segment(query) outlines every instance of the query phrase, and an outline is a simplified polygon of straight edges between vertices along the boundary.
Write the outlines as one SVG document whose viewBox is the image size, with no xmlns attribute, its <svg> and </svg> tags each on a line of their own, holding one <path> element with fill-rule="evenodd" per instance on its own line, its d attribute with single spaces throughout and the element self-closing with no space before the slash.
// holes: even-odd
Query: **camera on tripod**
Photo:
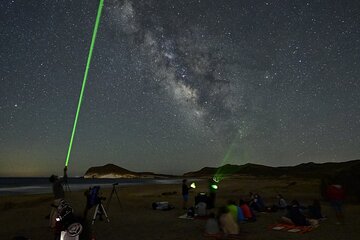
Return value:
<svg viewBox="0 0 360 240">
<path fill-rule="evenodd" d="M 105 215 L 106 219 L 108 222 L 110 221 L 104 207 L 102 203 L 102 201 L 106 200 L 106 198 L 101 196 L 99 196 L 100 186 L 93 186 L 95 187 L 90 187 L 88 191 L 85 192 L 85 196 L 87 197 L 87 201 L 84 217 L 85 218 L 87 214 L 87 211 L 93 207 L 96 206 L 92 221 L 92 223 L 93 225 L 95 221 L 97 216 L 99 216 L 100 220 L 102 220 L 102 216 Z"/>
<path fill-rule="evenodd" d="M 104 197 L 99 196 L 100 186 L 93 186 L 95 187 L 90 187 L 88 191 L 85 194 L 87 198 L 87 206 L 90 208 L 100 203 L 102 202 L 100 201 L 107 199 Z"/>
</svg>

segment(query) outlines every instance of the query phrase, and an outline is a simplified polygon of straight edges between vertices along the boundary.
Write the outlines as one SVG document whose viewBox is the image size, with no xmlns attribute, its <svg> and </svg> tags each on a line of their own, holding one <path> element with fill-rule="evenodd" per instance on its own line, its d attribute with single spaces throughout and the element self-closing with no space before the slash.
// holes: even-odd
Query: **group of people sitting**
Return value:
<svg viewBox="0 0 360 240">
<path fill-rule="evenodd" d="M 254 211 L 263 212 L 275 212 L 279 210 L 286 210 L 285 216 L 281 217 L 281 221 L 287 223 L 299 226 L 303 226 L 316 225 L 320 222 L 318 221 L 325 218 L 324 217 L 321 212 L 321 208 L 320 201 L 316 199 L 314 199 L 311 205 L 307 206 L 301 206 L 297 200 L 292 201 L 288 205 L 284 197 L 280 194 L 277 195 L 277 202 L 269 207 L 266 206 L 263 200 L 258 194 L 254 194 L 250 193 L 251 199 L 249 205 Z"/>
<path fill-rule="evenodd" d="M 289 205 L 281 194 L 277 194 L 277 202 L 270 206 L 266 206 L 264 201 L 260 195 L 250 193 L 250 200 L 246 201 L 242 199 L 239 200 L 238 205 L 234 200 L 229 200 L 226 206 L 219 207 L 217 215 L 211 212 L 205 226 L 205 235 L 214 237 L 233 236 L 238 236 L 239 232 L 239 223 L 250 222 L 256 221 L 256 212 L 267 212 L 284 211 L 284 216 L 280 218 L 280 222 L 300 226 L 315 226 L 319 224 L 319 220 L 323 219 L 324 217 L 321 212 L 320 200 L 314 200 L 312 204 L 306 207 L 299 204 L 297 200 L 292 200 Z"/>
<path fill-rule="evenodd" d="M 284 197 L 280 194 L 277 195 L 277 202 L 270 207 L 266 207 L 261 197 L 256 194 L 254 196 L 255 201 L 252 201 L 258 204 L 254 209 L 260 212 L 264 210 L 268 212 L 275 212 L 279 210 L 286 210 L 286 214 L 281 219 L 281 221 L 291 224 L 301 226 L 313 225 L 317 225 L 320 220 L 325 219 L 321 211 L 321 207 L 319 199 L 314 199 L 311 205 L 307 206 L 301 206 L 297 200 L 293 200 L 288 204 Z"/>
<path fill-rule="evenodd" d="M 236 236 L 239 234 L 239 223 L 248 222 L 252 222 L 256 221 L 256 216 L 253 209 L 249 206 L 248 202 L 247 202 L 240 198 L 238 205 L 235 201 L 231 200 L 228 201 L 226 206 L 220 207 L 218 210 L 217 218 L 214 213 L 210 214 L 205 227 L 205 235 L 211 236 L 220 237 L 224 235 Z"/>
<path fill-rule="evenodd" d="M 324 219 L 324 217 L 321 212 L 321 206 L 319 200 L 314 200 L 312 204 L 313 205 L 311 205 L 307 207 L 301 206 L 297 200 L 293 200 L 287 207 L 287 212 L 285 216 L 281 217 L 281 222 L 288 224 L 299 226 L 316 226 L 318 225 L 320 220 Z"/>
<path fill-rule="evenodd" d="M 260 212 L 275 212 L 279 210 L 282 210 L 287 208 L 287 203 L 283 196 L 280 194 L 279 194 L 276 196 L 277 200 L 278 201 L 274 204 L 270 206 L 266 206 L 264 201 L 262 197 L 258 194 L 256 193 L 254 194 L 250 192 L 249 194 L 250 196 L 249 206 L 255 211 Z"/>
</svg>

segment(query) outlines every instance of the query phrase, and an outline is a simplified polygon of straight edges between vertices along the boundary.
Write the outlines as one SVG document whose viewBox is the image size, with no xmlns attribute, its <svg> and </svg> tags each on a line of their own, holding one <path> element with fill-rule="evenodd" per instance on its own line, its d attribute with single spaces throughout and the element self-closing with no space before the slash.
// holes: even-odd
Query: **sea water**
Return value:
<svg viewBox="0 0 360 240">
<path fill-rule="evenodd" d="M 35 194 L 52 193 L 52 185 L 49 181 L 49 177 L 26 177 L 20 178 L 6 177 L 2 177 L 0 180 L 0 196 L 9 195 L 31 194 Z M 180 184 L 182 180 L 180 179 L 95 179 L 73 178 L 68 178 L 68 186 L 71 191 L 83 190 L 88 188 L 92 186 L 100 186 L 103 188 L 111 188 L 113 184 L 117 183 L 119 185 L 135 185 L 158 184 Z M 67 185 L 63 187 L 67 189 Z"/>
</svg>

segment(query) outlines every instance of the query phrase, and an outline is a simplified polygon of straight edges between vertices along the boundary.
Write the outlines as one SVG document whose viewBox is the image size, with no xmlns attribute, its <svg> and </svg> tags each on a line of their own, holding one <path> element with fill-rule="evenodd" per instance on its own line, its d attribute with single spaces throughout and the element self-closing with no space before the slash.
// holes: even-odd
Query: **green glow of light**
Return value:
<svg viewBox="0 0 360 240">
<path fill-rule="evenodd" d="M 93 49 L 95 44 L 95 41 L 99 25 L 104 0 L 100 0 L 95 24 L 93 32 L 92 39 L 89 52 L 86 66 L 83 81 L 81 90 L 80 94 L 76 113 L 73 127 L 71 136 L 68 150 L 66 159 L 65 166 L 68 166 L 68 164 L 72 147 L 78 119 L 82 101 L 83 100 L 83 96 L 86 83 L 89 69 L 92 56 Z"/>
<path fill-rule="evenodd" d="M 212 188 L 216 190 L 217 188 L 218 190 L 218 186 L 214 184 L 212 184 L 211 187 Z"/>
<path fill-rule="evenodd" d="M 213 181 L 217 183 L 221 181 L 220 180 L 219 181 L 218 176 L 214 176 L 213 179 Z"/>
<path fill-rule="evenodd" d="M 230 145 L 224 157 L 220 166 L 217 170 L 213 177 L 213 182 L 214 180 L 217 184 L 218 183 L 224 179 L 225 177 L 230 175 L 238 171 L 240 169 L 238 168 L 233 166 L 227 165 L 233 158 L 234 153 L 239 144 L 239 140 L 241 140 L 241 135 L 242 135 L 240 131 L 238 131 Z M 244 151 L 242 155 L 244 156 L 239 156 L 236 158 L 240 158 L 244 160 L 248 157 L 245 150 Z"/>
</svg>

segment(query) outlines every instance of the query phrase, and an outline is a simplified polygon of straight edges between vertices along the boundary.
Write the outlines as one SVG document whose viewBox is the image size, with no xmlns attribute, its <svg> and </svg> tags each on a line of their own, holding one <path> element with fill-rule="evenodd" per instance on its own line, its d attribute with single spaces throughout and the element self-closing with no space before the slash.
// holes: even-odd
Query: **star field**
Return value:
<svg viewBox="0 0 360 240">
<path fill-rule="evenodd" d="M 174 0 L 170 1 L 140 0 L 105 0 L 103 10 L 69 166 L 69 175 L 81 175 L 91 166 L 113 163 L 130 170 L 177 174 L 209 166 L 218 166 L 225 163 L 244 164 L 249 162 L 274 166 L 298 164 L 304 162 L 344 161 L 360 158 L 360 1 L 256 1 Z M 66 155 L 80 91 L 98 5 L 98 1 L 75 1 L 67 0 L 49 1 L 6 0 L 0 2 L 0 41 L 0 176 L 42 176 L 61 171 Z"/>
</svg>

